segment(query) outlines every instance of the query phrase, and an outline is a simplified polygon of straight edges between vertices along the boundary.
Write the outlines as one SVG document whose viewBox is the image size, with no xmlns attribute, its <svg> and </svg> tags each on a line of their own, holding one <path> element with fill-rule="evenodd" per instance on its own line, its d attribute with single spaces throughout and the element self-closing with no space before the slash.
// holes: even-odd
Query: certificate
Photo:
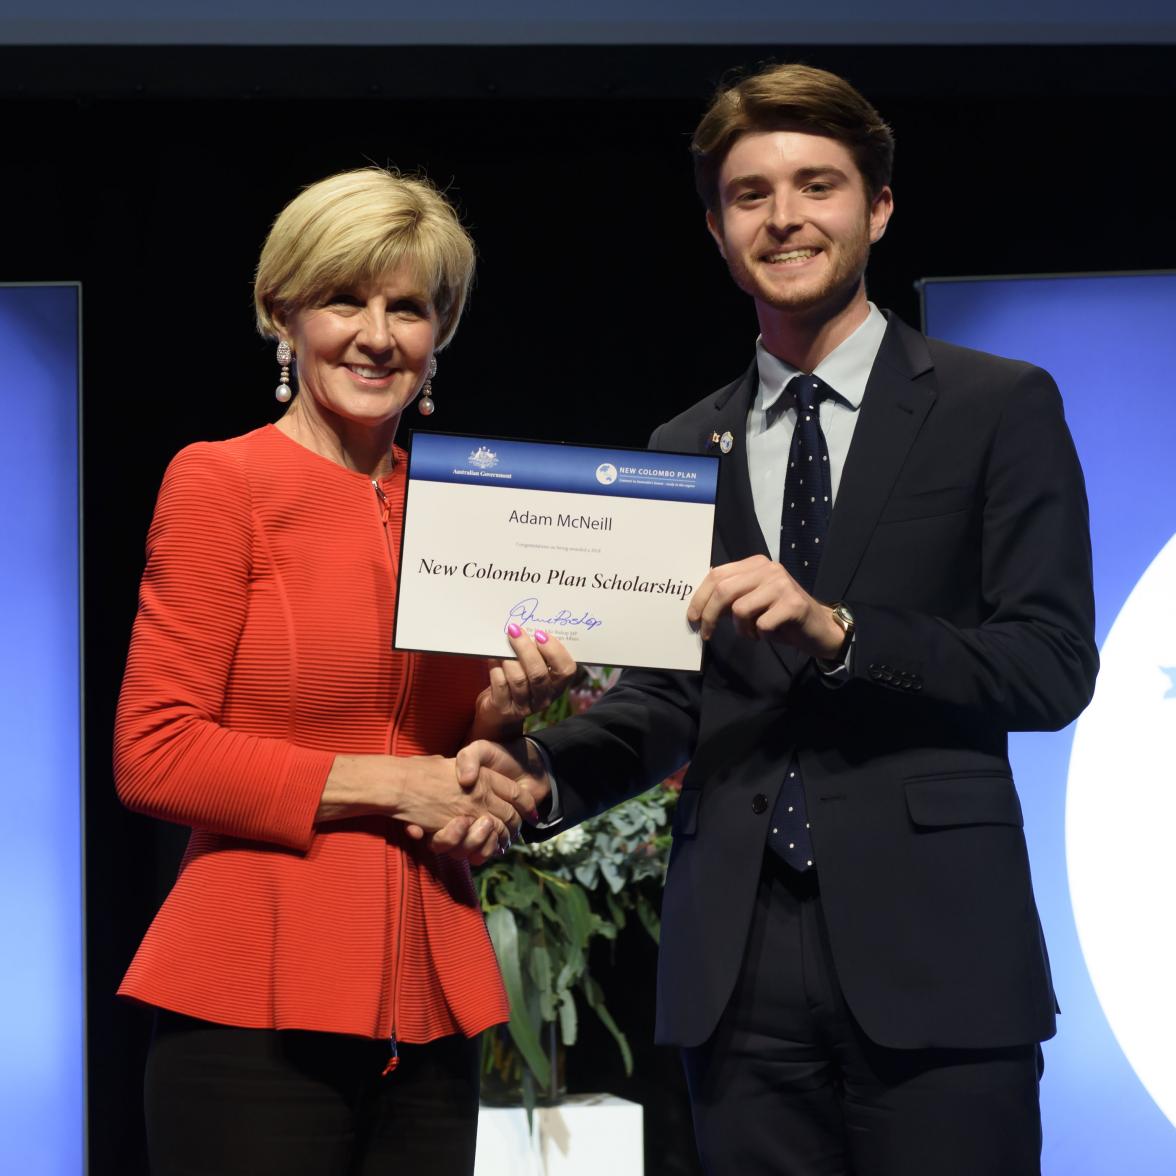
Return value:
<svg viewBox="0 0 1176 1176">
<path fill-rule="evenodd" d="M 511 623 L 557 636 L 578 661 L 605 665 L 699 670 L 702 642 L 686 620 L 686 605 L 710 565 L 718 457 L 417 432 L 412 442 L 399 570 L 394 648 L 504 657 L 513 655 L 505 634 Z"/>
</svg>

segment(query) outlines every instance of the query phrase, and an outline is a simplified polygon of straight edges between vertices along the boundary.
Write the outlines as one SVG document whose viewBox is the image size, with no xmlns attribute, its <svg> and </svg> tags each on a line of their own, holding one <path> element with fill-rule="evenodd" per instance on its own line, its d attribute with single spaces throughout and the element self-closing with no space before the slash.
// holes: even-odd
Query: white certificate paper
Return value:
<svg viewBox="0 0 1176 1176">
<path fill-rule="evenodd" d="M 394 644 L 396 648 L 501 657 L 512 655 L 505 631 L 513 621 L 533 633 L 538 628 L 559 638 L 579 662 L 698 671 L 701 664 L 701 640 L 686 621 L 686 605 L 710 564 L 718 457 L 423 433 L 413 436 L 400 562 Z"/>
</svg>

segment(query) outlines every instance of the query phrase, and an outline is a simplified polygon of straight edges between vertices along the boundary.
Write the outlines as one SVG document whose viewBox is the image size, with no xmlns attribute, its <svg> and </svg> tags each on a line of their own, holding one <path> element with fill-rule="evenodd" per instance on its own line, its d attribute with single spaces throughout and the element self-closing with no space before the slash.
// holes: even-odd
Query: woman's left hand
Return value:
<svg viewBox="0 0 1176 1176">
<path fill-rule="evenodd" d="M 513 624 L 507 629 L 507 637 L 516 655 L 514 659 L 493 660 L 490 666 L 490 684 L 478 697 L 468 742 L 480 739 L 502 741 L 514 738 L 522 733 L 524 721 L 531 715 L 540 712 L 563 693 L 577 672 L 577 664 L 559 640 L 538 629 L 530 633 Z"/>
</svg>

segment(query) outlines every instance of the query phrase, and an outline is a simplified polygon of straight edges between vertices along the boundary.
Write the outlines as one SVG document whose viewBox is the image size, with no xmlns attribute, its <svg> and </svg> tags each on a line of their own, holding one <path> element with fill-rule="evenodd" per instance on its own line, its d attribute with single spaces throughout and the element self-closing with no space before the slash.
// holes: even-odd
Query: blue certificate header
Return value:
<svg viewBox="0 0 1176 1176">
<path fill-rule="evenodd" d="M 719 460 L 713 456 L 624 449 L 608 449 L 585 446 L 418 432 L 412 438 L 408 478 L 414 480 L 600 495 L 608 497 L 643 498 L 710 504 L 715 502 Z"/>
</svg>

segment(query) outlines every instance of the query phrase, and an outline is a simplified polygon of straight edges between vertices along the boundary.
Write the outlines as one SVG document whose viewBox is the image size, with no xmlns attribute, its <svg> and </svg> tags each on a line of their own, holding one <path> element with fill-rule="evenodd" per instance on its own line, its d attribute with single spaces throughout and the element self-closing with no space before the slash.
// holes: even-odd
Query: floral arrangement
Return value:
<svg viewBox="0 0 1176 1176">
<path fill-rule="evenodd" d="M 669 856 L 671 818 L 683 774 L 679 774 L 646 793 L 540 844 L 514 846 L 503 858 L 487 863 L 478 873 L 479 896 L 500 963 L 511 1004 L 511 1018 L 505 1032 L 487 1034 L 483 1057 L 483 1097 L 490 1101 L 555 1102 L 562 1095 L 557 1046 L 570 1047 L 576 1042 L 580 1001 L 593 1011 L 615 1039 L 627 1074 L 632 1070 L 629 1042 L 608 1011 L 603 992 L 589 970 L 589 948 L 595 939 L 613 940 L 633 915 L 656 941 L 660 927 L 657 904 Z M 533 731 L 588 709 L 616 680 L 618 670 L 587 666 L 570 689 L 527 725 Z"/>
</svg>

